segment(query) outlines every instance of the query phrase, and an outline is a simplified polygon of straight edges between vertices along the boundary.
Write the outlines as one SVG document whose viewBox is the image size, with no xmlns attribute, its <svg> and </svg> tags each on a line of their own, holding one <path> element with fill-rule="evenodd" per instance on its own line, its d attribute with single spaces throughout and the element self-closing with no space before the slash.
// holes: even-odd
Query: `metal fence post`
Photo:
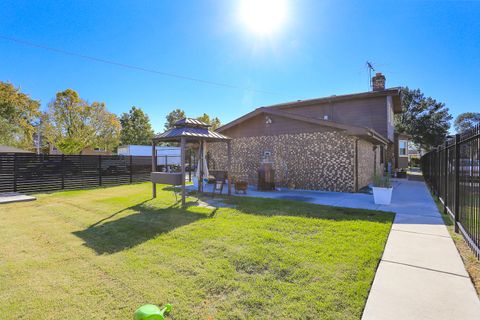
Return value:
<svg viewBox="0 0 480 320">
<path fill-rule="evenodd" d="M 445 152 L 444 159 L 444 194 L 443 198 L 444 208 L 444 214 L 447 214 L 447 210 L 448 192 L 448 145 L 447 141 L 445 141 L 444 146 L 444 154 Z"/>
<path fill-rule="evenodd" d="M 460 134 L 456 134 L 455 137 L 455 192 L 455 197 L 454 214 L 454 218 L 455 232 L 457 233 L 459 232 L 458 221 L 459 223 L 460 197 L 460 191 L 459 193 L 460 185 Z"/>
<path fill-rule="evenodd" d="M 438 199 L 438 178 L 436 173 L 438 172 L 437 167 L 437 157 L 438 159 L 437 152 L 437 147 L 434 147 L 432 150 L 432 183 L 434 194 Z"/>
<path fill-rule="evenodd" d="M 441 174 L 440 174 L 442 169 L 441 166 L 441 150 L 440 146 L 437 146 L 436 151 L 436 165 L 438 174 L 437 181 L 437 198 L 440 199 L 441 195 L 441 182 L 442 184 L 441 178 Z"/>
</svg>

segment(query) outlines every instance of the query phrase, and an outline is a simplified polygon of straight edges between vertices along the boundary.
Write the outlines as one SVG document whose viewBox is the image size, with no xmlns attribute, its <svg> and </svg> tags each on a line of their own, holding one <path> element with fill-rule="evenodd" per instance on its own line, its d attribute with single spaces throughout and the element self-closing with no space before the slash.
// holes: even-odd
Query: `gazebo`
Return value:
<svg viewBox="0 0 480 320">
<path fill-rule="evenodd" d="M 210 125 L 196 119 L 189 118 L 185 118 L 176 122 L 173 128 L 155 136 L 152 140 L 152 172 L 151 176 L 152 184 L 152 197 L 156 197 L 156 183 L 176 185 L 181 185 L 182 191 L 182 208 L 186 204 L 185 199 L 186 195 L 185 188 L 186 169 L 185 160 L 187 144 L 196 145 L 198 144 L 199 150 L 200 167 L 198 181 L 198 192 L 203 192 L 203 179 L 205 158 L 204 149 L 204 144 L 210 142 L 223 142 L 227 143 L 227 168 L 228 190 L 228 195 L 231 195 L 231 179 L 230 175 L 231 159 L 231 138 L 216 132 L 210 130 Z M 179 142 L 181 150 L 181 173 L 157 172 L 157 166 L 156 145 L 160 142 Z"/>
</svg>

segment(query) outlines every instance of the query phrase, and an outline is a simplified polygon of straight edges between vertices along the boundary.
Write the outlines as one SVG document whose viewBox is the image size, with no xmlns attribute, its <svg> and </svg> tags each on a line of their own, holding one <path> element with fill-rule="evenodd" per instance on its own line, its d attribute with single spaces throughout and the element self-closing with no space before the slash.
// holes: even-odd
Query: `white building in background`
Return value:
<svg viewBox="0 0 480 320">
<path fill-rule="evenodd" d="M 179 147 L 172 147 L 156 146 L 157 160 L 157 164 L 162 166 L 166 165 L 168 166 L 172 165 L 176 165 L 176 166 L 181 164 L 181 151 Z M 118 146 L 118 155 L 129 156 L 151 156 L 152 151 L 152 147 L 143 145 L 127 145 L 123 146 Z"/>
</svg>

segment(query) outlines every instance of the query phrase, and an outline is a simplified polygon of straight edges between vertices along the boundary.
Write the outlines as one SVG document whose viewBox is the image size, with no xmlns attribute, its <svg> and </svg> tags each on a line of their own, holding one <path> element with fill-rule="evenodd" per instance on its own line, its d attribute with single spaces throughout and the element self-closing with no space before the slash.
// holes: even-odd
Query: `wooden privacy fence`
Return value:
<svg viewBox="0 0 480 320">
<path fill-rule="evenodd" d="M 444 144 L 436 148 L 432 151 L 424 155 L 421 160 L 423 175 L 434 193 L 444 205 L 444 211 L 452 216 L 455 222 L 455 231 L 461 233 L 477 256 L 480 258 L 480 125 L 473 129 L 462 134 L 457 134 L 454 139 L 450 139 Z"/>
<path fill-rule="evenodd" d="M 145 156 L 107 156 L 85 155 L 46 155 L 24 154 L 0 154 L 0 192 L 12 192 L 33 193 L 54 191 L 68 189 L 76 189 L 126 184 L 150 180 L 151 166 L 151 157 Z"/>
</svg>

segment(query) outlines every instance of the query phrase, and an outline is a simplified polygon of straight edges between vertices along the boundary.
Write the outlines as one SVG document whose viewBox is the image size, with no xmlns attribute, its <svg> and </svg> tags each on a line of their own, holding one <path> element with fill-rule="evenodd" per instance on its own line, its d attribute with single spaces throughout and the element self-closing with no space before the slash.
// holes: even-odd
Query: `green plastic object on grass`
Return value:
<svg viewBox="0 0 480 320">
<path fill-rule="evenodd" d="M 164 320 L 165 318 L 165 313 L 167 313 L 171 312 L 172 308 L 171 304 L 166 304 L 161 310 L 158 306 L 150 304 L 146 304 L 137 309 L 134 314 L 134 320 Z"/>
</svg>

